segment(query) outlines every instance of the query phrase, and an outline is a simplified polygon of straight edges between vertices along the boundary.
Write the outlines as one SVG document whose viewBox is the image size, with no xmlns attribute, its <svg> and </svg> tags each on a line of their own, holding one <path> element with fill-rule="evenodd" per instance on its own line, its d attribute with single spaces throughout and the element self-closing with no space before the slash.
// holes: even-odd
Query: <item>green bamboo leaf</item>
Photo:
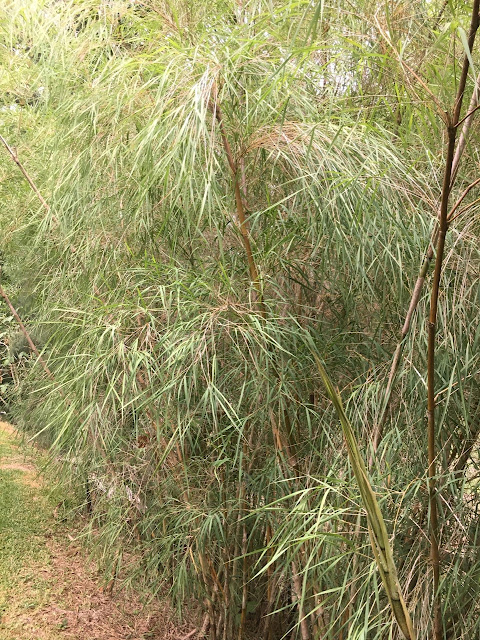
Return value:
<svg viewBox="0 0 480 640">
<path fill-rule="evenodd" d="M 466 55 L 469 61 L 469 63 L 475 77 L 477 76 L 474 63 L 471 53 L 468 42 L 467 35 L 464 29 L 459 25 L 458 30 L 463 47 Z"/>
</svg>

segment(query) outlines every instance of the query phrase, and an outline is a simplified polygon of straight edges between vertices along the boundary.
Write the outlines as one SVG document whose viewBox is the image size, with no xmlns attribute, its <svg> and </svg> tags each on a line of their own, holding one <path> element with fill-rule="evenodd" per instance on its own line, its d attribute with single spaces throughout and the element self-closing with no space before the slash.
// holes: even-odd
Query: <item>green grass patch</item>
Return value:
<svg viewBox="0 0 480 640">
<path fill-rule="evenodd" d="M 46 546 L 46 541 L 52 530 L 54 524 L 53 511 L 53 497 L 40 483 L 35 470 L 29 461 L 32 453 L 25 447 L 20 447 L 13 435 L 1 430 L 0 435 L 0 607 L 2 611 L 25 577 L 25 571 L 29 566 L 49 562 L 49 553 Z"/>
</svg>

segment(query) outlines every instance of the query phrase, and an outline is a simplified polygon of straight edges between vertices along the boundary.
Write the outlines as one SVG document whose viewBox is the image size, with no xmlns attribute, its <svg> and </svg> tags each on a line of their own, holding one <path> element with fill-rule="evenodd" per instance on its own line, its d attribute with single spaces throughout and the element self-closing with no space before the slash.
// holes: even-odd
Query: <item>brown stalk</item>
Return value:
<svg viewBox="0 0 480 640">
<path fill-rule="evenodd" d="M 470 191 L 477 185 L 480 183 L 480 178 L 478 178 L 467 187 L 454 205 L 449 212 L 447 216 L 447 219 L 450 224 L 453 218 L 456 211 Z"/>
<path fill-rule="evenodd" d="M 432 287 L 428 328 L 428 356 L 427 371 L 428 405 L 427 412 L 428 424 L 427 428 L 428 444 L 428 477 L 430 520 L 430 536 L 431 556 L 433 571 L 433 588 L 434 594 L 433 617 L 433 636 L 435 640 L 442 640 L 442 624 L 438 589 L 440 577 L 439 542 L 439 528 L 437 508 L 436 481 L 436 445 L 435 422 L 435 345 L 439 290 L 446 235 L 448 228 L 448 200 L 450 192 L 450 182 L 455 144 L 455 128 L 450 125 L 448 129 L 448 142 L 446 163 L 443 183 L 437 251 Z"/>
<path fill-rule="evenodd" d="M 0 294 L 4 299 L 7 304 L 26 339 L 31 349 L 36 355 L 38 360 L 45 372 L 52 381 L 54 381 L 54 376 L 38 350 L 15 308 L 13 306 L 2 286 L 0 284 Z M 30 176 L 19 160 L 17 154 L 8 143 L 3 136 L 0 135 L 0 140 L 7 150 L 11 157 L 22 173 L 36 195 L 47 212 L 50 211 L 50 207 L 41 194 L 39 190 Z"/>
<path fill-rule="evenodd" d="M 214 584 L 212 589 L 210 582 L 211 574 L 210 569 L 203 554 L 199 552 L 199 557 L 201 569 L 201 574 L 204 584 L 206 594 L 205 599 L 205 604 L 208 611 L 210 626 L 210 635 L 212 640 L 216 640 L 216 627 L 217 629 L 215 610 L 214 605 L 216 598 L 218 587 Z"/>
<path fill-rule="evenodd" d="M 462 130 L 458 142 L 453 162 L 452 171 L 452 187 L 458 172 L 460 160 L 465 148 L 469 132 L 473 121 L 473 117 L 479 105 L 480 97 L 480 72 L 476 79 L 469 106 L 467 111 L 467 115 L 456 125 L 458 127 L 463 122 Z"/>
<path fill-rule="evenodd" d="M 246 253 L 249 271 L 250 279 L 259 297 L 260 312 L 263 318 L 266 314 L 266 310 L 261 297 L 261 290 L 259 277 L 252 250 L 250 239 L 250 226 L 245 214 L 245 210 L 242 198 L 240 183 L 238 173 L 238 167 L 225 131 L 223 115 L 220 105 L 217 103 L 211 108 L 218 123 L 223 145 L 231 172 L 233 182 L 236 205 L 236 213 L 242 238 L 242 242 Z M 243 185 L 244 190 L 246 185 Z"/>
<path fill-rule="evenodd" d="M 434 594 L 433 611 L 433 640 L 442 640 L 442 623 L 439 588 L 440 577 L 439 540 L 439 528 L 437 508 L 436 472 L 435 393 L 435 345 L 438 302 L 446 236 L 449 224 L 448 217 L 448 202 L 452 187 L 452 176 L 457 125 L 459 121 L 469 66 L 469 57 L 465 55 L 452 117 L 448 117 L 448 141 L 440 208 L 438 240 L 430 303 L 430 309 L 428 327 L 427 385 L 428 391 L 427 425 L 428 447 L 428 478 L 430 521 L 430 535 L 431 557 L 433 572 L 433 590 Z M 471 52 L 479 24 L 479 10 L 480 0 L 474 0 L 470 31 L 468 41 L 468 46 Z M 458 202 L 462 203 L 463 195 Z"/>
<path fill-rule="evenodd" d="M 458 211 L 453 217 L 449 218 L 449 225 L 467 211 L 473 207 L 480 203 L 480 198 L 477 198 L 477 199 L 467 205 Z"/>
<path fill-rule="evenodd" d="M 467 440 L 465 448 L 459 457 L 455 465 L 453 470 L 455 475 L 463 474 L 466 465 L 471 456 L 472 452 L 476 446 L 479 440 L 480 436 L 480 427 L 479 425 L 473 436 Z"/>
<path fill-rule="evenodd" d="M 9 153 L 12 159 L 19 168 L 20 170 L 45 209 L 50 212 L 50 207 L 41 194 L 39 190 L 30 176 L 20 161 L 19 161 L 17 153 L 13 150 L 5 139 L 0 134 L 0 140 L 5 147 Z"/>
<path fill-rule="evenodd" d="M 302 591 L 302 584 L 295 562 L 291 562 L 292 572 L 292 576 L 295 598 L 298 610 L 300 628 L 301 632 L 301 636 L 302 640 L 310 640 L 310 634 L 309 627 L 307 619 L 304 614 L 304 611 L 301 599 Z"/>
<path fill-rule="evenodd" d="M 0 295 L 5 301 L 16 321 L 21 331 L 25 337 L 30 348 L 37 357 L 38 361 L 46 374 L 52 382 L 55 382 L 55 377 L 33 341 L 21 318 L 11 302 L 8 296 L 0 283 Z M 106 465 L 110 472 L 114 475 L 107 457 L 102 445 L 90 429 L 90 438 L 93 442 L 93 447 L 99 450 Z M 86 492 L 87 510 L 91 513 L 92 506 L 90 485 L 87 477 L 86 486 Z M 61 388 L 57 386 L 57 391 L 68 405 L 68 400 Z M 78 411 L 76 410 L 73 412 L 78 416 Z"/>
<path fill-rule="evenodd" d="M 274 588 L 273 569 L 271 562 L 272 552 L 270 544 L 273 536 L 272 528 L 269 522 L 266 528 L 265 537 L 265 541 L 267 552 L 267 583 L 266 592 L 267 602 L 266 609 L 263 621 L 263 635 L 266 640 L 271 640 L 271 626 L 272 616 L 270 615 L 273 607 L 275 596 Z"/>
<path fill-rule="evenodd" d="M 435 22 L 433 26 L 433 30 L 436 30 L 444 13 L 446 8 L 448 5 L 448 0 L 444 0 L 441 7 L 438 12 Z"/>
<path fill-rule="evenodd" d="M 223 121 L 223 116 L 219 103 L 212 108 L 218 123 L 223 145 L 231 172 L 234 185 L 237 218 L 239 223 L 248 263 L 250 278 L 257 293 L 261 316 L 265 319 L 267 315 L 265 306 L 263 302 L 258 272 L 253 255 L 250 239 L 250 227 L 245 215 L 245 210 L 243 198 L 247 200 L 247 193 L 244 158 L 242 157 L 238 166 L 234 158 L 231 147 L 227 138 Z M 241 613 L 238 637 L 241 640 L 243 636 L 246 619 L 247 591 L 246 575 L 247 569 L 246 563 L 247 541 L 245 525 L 243 525 L 242 547 L 243 563 L 243 584 Z M 281 456 L 285 453 L 291 467 L 298 473 L 296 466 L 296 460 L 291 450 L 292 444 L 284 441 L 280 430 L 276 423 L 274 413 L 270 409 L 270 417 L 275 445 L 280 452 Z M 299 613 L 301 630 L 303 640 L 308 640 L 308 627 L 300 606 Z M 284 415 L 288 430 L 289 416 L 285 410 Z M 270 633 L 269 619 L 265 626 Z M 297 575 L 292 562 L 292 574 Z M 270 588 L 270 575 L 268 579 Z M 270 596 L 268 600 L 270 605 Z"/>
<path fill-rule="evenodd" d="M 225 130 L 222 110 L 218 102 L 214 104 L 210 103 L 210 108 L 217 120 L 224 149 L 232 176 L 236 205 L 236 213 L 247 258 L 250 278 L 258 297 L 258 304 L 261 317 L 266 320 L 267 314 L 266 306 L 263 301 L 260 281 L 250 241 L 250 226 L 245 214 L 245 209 L 242 197 L 246 199 L 247 194 L 244 161 L 240 160 L 240 167 L 236 162 Z M 299 475 L 296 458 L 293 452 L 294 447 L 290 437 L 291 427 L 289 416 L 286 409 L 283 413 L 287 434 L 285 441 L 276 420 L 273 411 L 270 409 L 270 417 L 274 441 L 282 458 L 286 453 L 286 459 L 298 478 Z M 244 524 L 242 542 L 243 568 L 243 577 L 244 581 L 240 622 L 238 634 L 238 640 L 242 640 L 246 619 L 247 592 L 246 575 L 247 570 L 246 559 L 247 543 L 246 530 Z M 307 621 L 304 616 L 301 601 L 301 593 L 297 593 L 297 600 L 302 640 L 309 640 L 310 634 Z M 292 573 L 295 592 L 302 587 L 294 563 L 292 564 Z M 280 379 L 280 375 L 275 365 L 276 376 Z"/>
<path fill-rule="evenodd" d="M 242 196 L 246 199 L 247 193 L 244 162 L 242 157 L 238 166 L 226 134 L 222 110 L 219 104 L 210 102 L 209 107 L 218 122 L 223 145 L 231 172 L 234 188 L 236 204 L 236 211 L 248 264 L 250 279 L 257 293 L 260 315 L 265 320 L 267 316 L 267 311 L 263 299 L 258 271 L 253 254 L 250 238 L 250 226 L 245 214 L 245 208 Z M 294 446 L 289 437 L 291 433 L 291 425 L 289 415 L 285 409 L 284 414 L 288 443 L 284 443 L 289 461 L 294 468 L 296 467 L 296 460 L 293 452 Z M 282 436 L 275 425 L 276 421 L 272 420 L 272 429 L 274 440 L 279 442 Z M 280 375 L 275 365 L 276 376 L 280 379 Z"/>
<path fill-rule="evenodd" d="M 4 299 L 11 312 L 15 319 L 21 331 L 25 337 L 29 346 L 32 351 L 37 357 L 38 361 L 49 378 L 54 382 L 54 377 L 46 362 L 40 353 L 33 341 L 28 331 L 22 321 L 18 313 L 12 304 L 8 296 L 2 286 L 0 284 L 0 294 Z"/>
<path fill-rule="evenodd" d="M 462 118 L 456 126 L 458 127 L 459 126 L 475 112 L 479 109 L 480 109 L 480 105 L 478 105 L 475 107 Z"/>
<path fill-rule="evenodd" d="M 421 296 L 426 277 L 434 254 L 434 249 L 438 240 L 439 228 L 437 223 L 432 234 L 427 251 L 423 259 L 415 285 L 397 346 L 394 353 L 385 392 L 382 411 L 374 430 L 373 439 L 373 448 L 376 453 L 383 436 L 383 429 L 387 416 L 393 388 L 400 364 L 406 340 L 410 330 L 411 322 Z M 453 159 L 450 182 L 450 191 L 453 187 L 457 176 L 461 158 L 464 152 L 468 136 L 478 104 L 480 96 L 480 73 L 476 80 L 467 115 L 453 127 L 457 128 L 462 121 L 463 125 Z M 369 464 L 371 468 L 374 458 L 370 456 Z M 440 218 L 440 210 L 437 217 Z"/>
<path fill-rule="evenodd" d="M 242 640 L 243 639 L 245 627 L 247 610 L 248 598 L 247 562 L 247 547 L 248 541 L 246 527 L 243 523 L 242 542 L 242 546 L 241 550 L 242 556 L 242 576 L 243 580 L 242 591 L 242 597 L 240 621 L 238 632 L 238 640 Z"/>
<path fill-rule="evenodd" d="M 251 461 L 244 470 L 243 466 L 247 457 L 247 451 L 253 449 L 253 440 L 254 436 L 253 431 L 250 434 L 249 441 L 244 440 L 242 447 L 243 454 L 241 459 L 242 477 L 237 492 L 239 507 L 235 531 L 235 543 L 232 573 L 232 578 L 235 582 L 241 575 L 242 583 L 242 597 L 240 621 L 237 636 L 238 640 L 242 640 L 246 621 L 248 598 L 248 561 L 247 557 L 248 547 L 248 537 L 245 522 L 242 521 L 247 510 L 248 506 L 245 481 L 244 479 L 245 475 L 251 473 L 254 457 L 253 455 Z M 226 640 L 233 637 L 233 619 L 229 630 L 229 635 Z M 241 544 L 240 541 L 240 533 L 242 533 Z M 242 560 L 240 569 L 240 560 Z"/>
</svg>

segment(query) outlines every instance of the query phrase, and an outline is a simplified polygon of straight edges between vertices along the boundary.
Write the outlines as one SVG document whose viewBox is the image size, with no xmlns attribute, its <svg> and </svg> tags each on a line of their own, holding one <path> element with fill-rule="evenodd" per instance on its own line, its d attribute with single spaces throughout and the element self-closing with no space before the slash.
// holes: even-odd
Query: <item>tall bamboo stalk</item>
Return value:
<svg viewBox="0 0 480 640">
<path fill-rule="evenodd" d="M 383 407 L 373 433 L 373 448 L 376 453 L 383 436 L 383 431 L 397 374 L 399 369 L 407 337 L 409 333 L 413 316 L 417 308 L 438 240 L 439 227 L 437 223 L 434 229 L 424 256 L 413 291 L 405 319 L 393 357 L 383 401 Z M 450 190 L 452 189 L 457 177 L 461 159 L 463 155 L 480 96 L 480 75 L 478 73 L 467 113 L 453 158 L 450 183 Z M 440 208 L 436 218 L 440 219 Z M 371 457 L 369 467 L 373 461 Z"/>
<path fill-rule="evenodd" d="M 447 114 L 447 149 L 441 198 L 436 259 L 430 301 L 430 309 L 428 327 L 427 391 L 428 395 L 428 405 L 427 412 L 428 424 L 427 428 L 428 444 L 428 477 L 430 524 L 430 536 L 431 558 L 433 570 L 433 589 L 434 593 L 433 610 L 433 640 L 442 640 L 443 634 L 443 628 L 439 587 L 440 581 L 439 526 L 437 508 L 436 471 L 435 392 L 435 346 L 438 303 L 446 236 L 448 229 L 448 204 L 452 186 L 452 175 L 457 127 L 460 121 L 460 115 L 470 62 L 470 54 L 466 52 L 464 59 L 452 115 Z M 479 23 L 479 10 L 480 0 L 474 0 L 471 23 L 468 41 L 468 46 L 471 53 Z"/>
<path fill-rule="evenodd" d="M 267 316 L 267 310 L 263 300 L 259 275 L 253 254 L 250 238 L 250 226 L 245 214 L 244 200 L 247 196 L 244 160 L 237 162 L 232 151 L 225 129 L 223 115 L 219 102 L 214 105 L 210 105 L 218 124 L 224 149 L 230 169 L 234 188 L 236 207 L 236 213 L 241 233 L 248 264 L 250 279 L 256 293 L 260 315 L 265 320 Z M 286 457 L 289 466 L 298 479 L 299 474 L 298 465 L 291 436 L 292 430 L 288 410 L 284 409 L 282 413 L 285 425 L 285 435 L 279 427 L 273 411 L 269 411 L 273 437 L 274 442 L 282 457 Z M 310 640 L 310 633 L 307 620 L 304 615 L 301 594 L 301 583 L 295 563 L 291 563 L 293 586 L 296 597 L 302 640 Z M 238 639 L 242 640 L 246 619 L 247 591 L 246 577 L 247 569 L 246 561 L 247 543 L 246 528 L 243 524 L 242 550 L 243 562 L 243 576 L 244 582 L 242 594 L 242 603 Z M 280 373 L 274 358 L 274 369 L 276 376 L 280 380 Z"/>
<path fill-rule="evenodd" d="M 448 142 L 446 164 L 443 183 L 438 246 L 432 288 L 430 310 L 428 325 L 428 365 L 427 369 L 428 403 L 427 415 L 428 419 L 428 464 L 431 556 L 433 572 L 434 605 L 433 614 L 434 640 L 442 640 L 441 619 L 439 595 L 438 591 L 440 578 L 439 543 L 439 528 L 437 508 L 436 483 L 435 479 L 436 475 L 435 393 L 435 344 L 439 289 L 446 234 L 448 226 L 447 216 L 448 208 L 448 199 L 450 191 L 450 182 L 455 143 L 455 128 L 450 125 L 448 129 Z"/>
<path fill-rule="evenodd" d="M 246 218 L 244 205 L 243 203 L 238 172 L 238 166 L 233 154 L 225 129 L 223 115 L 220 104 L 216 103 L 212 108 L 218 124 L 223 145 L 231 172 L 233 182 L 236 205 L 236 213 L 247 258 L 251 282 L 260 297 L 260 312 L 265 316 L 265 308 L 261 299 L 260 283 L 259 278 L 258 271 L 253 254 L 250 239 L 250 232 L 249 223 Z"/>
</svg>

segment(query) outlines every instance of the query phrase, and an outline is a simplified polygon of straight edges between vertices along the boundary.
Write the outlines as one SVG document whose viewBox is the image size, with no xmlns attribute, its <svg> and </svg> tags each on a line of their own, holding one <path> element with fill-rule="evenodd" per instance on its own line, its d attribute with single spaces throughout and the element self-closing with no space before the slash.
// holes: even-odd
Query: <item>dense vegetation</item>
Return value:
<svg viewBox="0 0 480 640">
<path fill-rule="evenodd" d="M 5 143 L 0 167 L 2 290 L 24 323 L 23 332 L 7 304 L 2 310 L 3 407 L 22 428 L 47 443 L 90 518 L 90 532 L 109 576 L 115 575 L 127 553 L 138 558 L 130 577 L 142 576 L 148 589 L 168 593 L 180 611 L 194 600 L 201 609 L 199 627 L 212 638 L 314 639 L 473 638 L 480 634 L 478 484 L 480 298 L 479 293 L 478 160 L 475 80 L 480 58 L 473 43 L 478 25 L 479 1 L 313 2 L 309 0 L 152 0 L 148 2 L 101 0 L 3 0 L 0 7 L 0 132 Z M 426 280 L 410 304 L 422 263 Z M 435 278 L 426 271 L 431 257 L 436 264 Z"/>
</svg>

